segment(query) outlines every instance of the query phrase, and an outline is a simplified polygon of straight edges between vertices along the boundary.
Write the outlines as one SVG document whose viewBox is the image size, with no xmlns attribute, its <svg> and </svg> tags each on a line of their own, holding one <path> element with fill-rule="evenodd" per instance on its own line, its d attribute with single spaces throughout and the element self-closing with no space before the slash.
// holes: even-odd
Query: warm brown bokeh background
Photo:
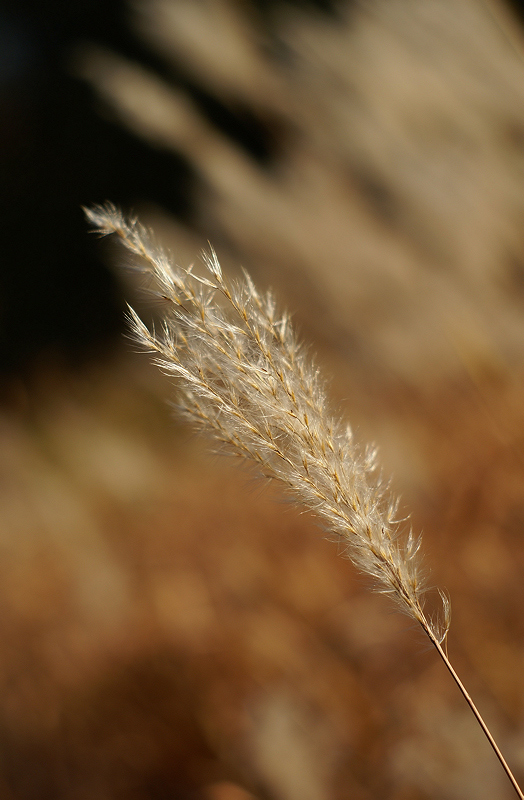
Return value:
<svg viewBox="0 0 524 800">
<path fill-rule="evenodd" d="M 163 65 L 163 72 L 87 36 L 67 51 L 67 70 L 96 97 L 96 113 L 155 153 L 184 159 L 191 174 L 191 208 L 177 218 L 163 199 L 135 192 L 135 207 L 182 264 L 190 263 L 210 238 L 230 275 L 247 266 L 260 286 L 273 285 L 329 379 L 334 407 L 351 421 L 363 441 L 374 440 L 415 527 L 424 531 L 424 556 L 432 583 L 450 592 L 453 613 L 449 652 L 519 776 L 524 779 L 524 370 L 524 39 L 508 8 L 495 0 L 391 0 L 330 4 L 328 10 L 231 0 L 146 0 L 128 8 L 129 25 Z M 313 519 L 283 501 L 276 487 L 258 485 L 250 473 L 216 456 L 173 419 L 165 402 L 174 387 L 126 343 L 72 373 L 42 357 L 38 367 L 6 382 L 0 428 L 0 795 L 8 800 L 191 800 L 343 800 L 452 800 L 512 797 L 511 789 L 452 682 L 417 630 L 388 606 L 318 532 Z M 98 242 L 127 299 L 154 317 L 132 275 L 119 272 L 120 253 Z M 259 151 L 204 111 L 212 102 L 259 136 Z"/>
</svg>

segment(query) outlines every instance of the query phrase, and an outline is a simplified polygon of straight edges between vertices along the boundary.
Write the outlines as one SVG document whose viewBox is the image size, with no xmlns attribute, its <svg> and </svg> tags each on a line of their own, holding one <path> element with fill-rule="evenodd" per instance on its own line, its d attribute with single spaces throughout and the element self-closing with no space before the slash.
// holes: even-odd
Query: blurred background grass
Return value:
<svg viewBox="0 0 524 800">
<path fill-rule="evenodd" d="M 184 800 L 322 800 L 337 798 L 413 800 L 512 797 L 510 788 L 450 680 L 416 631 L 387 605 L 317 531 L 313 520 L 286 504 L 278 492 L 217 457 L 172 418 L 166 402 L 174 389 L 123 336 L 125 299 L 153 320 L 162 309 L 149 306 L 115 246 L 87 235 L 80 206 L 110 199 L 140 214 L 181 264 L 191 263 L 210 239 L 230 275 L 246 266 L 260 286 L 272 285 L 329 377 L 334 407 L 351 420 L 362 441 L 374 440 L 416 529 L 422 529 L 430 583 L 450 591 L 453 613 L 449 653 L 485 713 L 517 775 L 524 777 L 523 601 L 524 445 L 524 49 L 519 7 L 492 0 L 370 0 L 363 2 L 256 0 L 94 0 L 88 3 L 5 4 L 0 11 L 0 82 L 3 248 L 0 282 L 0 689 L 0 796 L 10 799 Z"/>
</svg>

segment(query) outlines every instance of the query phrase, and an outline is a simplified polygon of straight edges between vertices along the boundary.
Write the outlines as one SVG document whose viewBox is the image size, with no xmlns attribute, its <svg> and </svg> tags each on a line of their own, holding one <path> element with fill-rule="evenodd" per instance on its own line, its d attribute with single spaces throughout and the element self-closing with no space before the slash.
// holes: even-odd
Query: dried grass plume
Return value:
<svg viewBox="0 0 524 800">
<path fill-rule="evenodd" d="M 139 266 L 150 280 L 152 291 L 166 301 L 167 309 L 160 334 L 150 331 L 131 308 L 129 320 L 137 341 L 156 354 L 159 366 L 179 380 L 179 409 L 195 427 L 212 436 L 238 456 L 251 459 L 265 477 L 278 479 L 299 502 L 315 513 L 326 529 L 342 543 L 345 553 L 362 572 L 372 577 L 378 590 L 391 596 L 403 611 L 420 624 L 444 662 L 488 740 L 520 800 L 524 800 L 524 795 L 485 721 L 450 662 L 444 644 L 450 624 L 449 600 L 441 593 L 443 612 L 439 621 L 431 618 L 424 612 L 424 586 L 420 574 L 419 539 L 396 518 L 397 503 L 377 470 L 375 449 L 357 447 L 349 427 L 334 419 L 328 408 L 324 385 L 314 364 L 296 338 L 287 315 L 278 311 L 271 293 L 259 293 L 247 273 L 243 281 L 231 286 L 224 278 L 214 250 L 204 255 L 205 276 L 175 265 L 136 220 L 128 220 L 110 203 L 85 211 L 99 234 L 116 234 L 128 250 L 141 258 Z"/>
<path fill-rule="evenodd" d="M 391 596 L 402 610 L 419 623 L 434 643 L 442 644 L 449 627 L 449 603 L 442 593 L 443 613 L 439 622 L 424 614 L 424 584 L 420 573 L 419 540 L 396 519 L 397 499 L 392 497 L 377 468 L 375 450 L 356 445 L 350 427 L 334 419 L 329 411 L 323 383 L 314 364 L 296 338 L 287 314 L 278 311 L 272 293 L 259 293 L 247 273 L 242 282 L 231 286 L 224 278 L 214 250 L 203 256 L 208 275 L 203 276 L 175 265 L 136 220 L 128 220 L 110 203 L 86 210 L 87 217 L 101 235 L 116 233 L 127 249 L 141 258 L 140 267 L 151 279 L 152 291 L 169 303 L 160 335 L 150 331 L 131 308 L 129 317 L 134 336 L 145 347 L 157 354 L 157 363 L 179 382 L 178 407 L 193 425 L 228 447 L 235 454 L 252 460 L 264 476 L 279 480 L 299 503 L 313 511 L 326 529 L 341 542 L 345 553 L 362 572 L 372 577 L 378 590 Z"/>
</svg>

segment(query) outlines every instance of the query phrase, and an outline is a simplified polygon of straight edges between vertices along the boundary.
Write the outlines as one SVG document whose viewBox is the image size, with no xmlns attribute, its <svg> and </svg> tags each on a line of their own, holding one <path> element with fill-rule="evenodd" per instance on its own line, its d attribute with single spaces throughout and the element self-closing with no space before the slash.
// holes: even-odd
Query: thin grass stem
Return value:
<svg viewBox="0 0 524 800">
<path fill-rule="evenodd" d="M 433 635 L 431 630 L 427 629 L 426 632 L 463 696 L 490 744 L 520 800 L 524 800 L 524 794 L 521 789 L 502 753 L 481 714 L 451 663 L 442 645 Z"/>
</svg>

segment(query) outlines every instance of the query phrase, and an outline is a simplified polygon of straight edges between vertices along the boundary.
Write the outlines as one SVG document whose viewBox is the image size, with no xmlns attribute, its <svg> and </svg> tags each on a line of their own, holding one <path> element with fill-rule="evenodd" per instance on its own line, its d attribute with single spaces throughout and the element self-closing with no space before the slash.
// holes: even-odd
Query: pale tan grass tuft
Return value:
<svg viewBox="0 0 524 800">
<path fill-rule="evenodd" d="M 333 418 L 328 408 L 324 386 L 318 370 L 296 338 L 287 314 L 278 311 L 272 293 L 259 293 L 246 272 L 243 281 L 231 286 L 224 278 L 214 249 L 204 256 L 205 276 L 175 265 L 136 220 L 128 220 L 110 203 L 86 210 L 87 217 L 101 235 L 116 233 L 127 249 L 141 258 L 140 267 L 149 278 L 152 292 L 166 301 L 167 308 L 160 335 L 149 330 L 132 308 L 128 317 L 136 340 L 157 355 L 157 364 L 179 380 L 179 410 L 196 428 L 212 436 L 238 456 L 253 460 L 262 475 L 279 480 L 298 501 L 316 514 L 326 529 L 342 543 L 345 553 L 361 571 L 373 579 L 378 590 L 391 596 L 402 610 L 420 624 L 448 668 L 482 728 L 521 800 L 524 796 L 487 727 L 449 660 L 443 646 L 450 625 L 450 606 L 442 592 L 443 613 L 437 622 L 424 613 L 424 583 L 420 575 L 419 539 L 395 516 L 398 504 L 377 469 L 375 448 L 361 448 L 355 443 L 350 428 Z"/>
<path fill-rule="evenodd" d="M 449 606 L 444 596 L 444 615 L 440 625 L 427 617 L 423 609 L 424 583 L 420 575 L 419 540 L 411 531 L 404 533 L 403 522 L 396 520 L 397 500 L 392 498 L 377 469 L 375 448 L 359 448 L 349 428 L 333 418 L 328 410 L 324 385 L 314 364 L 296 338 L 287 314 L 278 312 L 272 294 L 258 292 L 247 273 L 242 282 L 232 287 L 225 280 L 213 248 L 203 257 L 208 276 L 198 276 L 190 269 L 175 268 L 140 223 L 128 221 L 110 204 L 87 211 L 88 217 L 101 234 L 117 233 L 127 248 L 144 259 L 143 267 L 153 278 L 154 291 L 169 301 L 161 335 L 152 334 L 131 308 L 130 321 L 136 340 L 157 354 L 160 367 L 179 378 L 179 408 L 192 424 L 228 447 L 234 454 L 251 459 L 265 477 L 279 479 L 301 504 L 314 511 L 330 534 L 335 534 L 345 552 L 362 572 L 372 577 L 379 590 L 392 596 L 401 609 L 422 625 L 431 637 L 442 643 L 449 626 Z"/>
</svg>

